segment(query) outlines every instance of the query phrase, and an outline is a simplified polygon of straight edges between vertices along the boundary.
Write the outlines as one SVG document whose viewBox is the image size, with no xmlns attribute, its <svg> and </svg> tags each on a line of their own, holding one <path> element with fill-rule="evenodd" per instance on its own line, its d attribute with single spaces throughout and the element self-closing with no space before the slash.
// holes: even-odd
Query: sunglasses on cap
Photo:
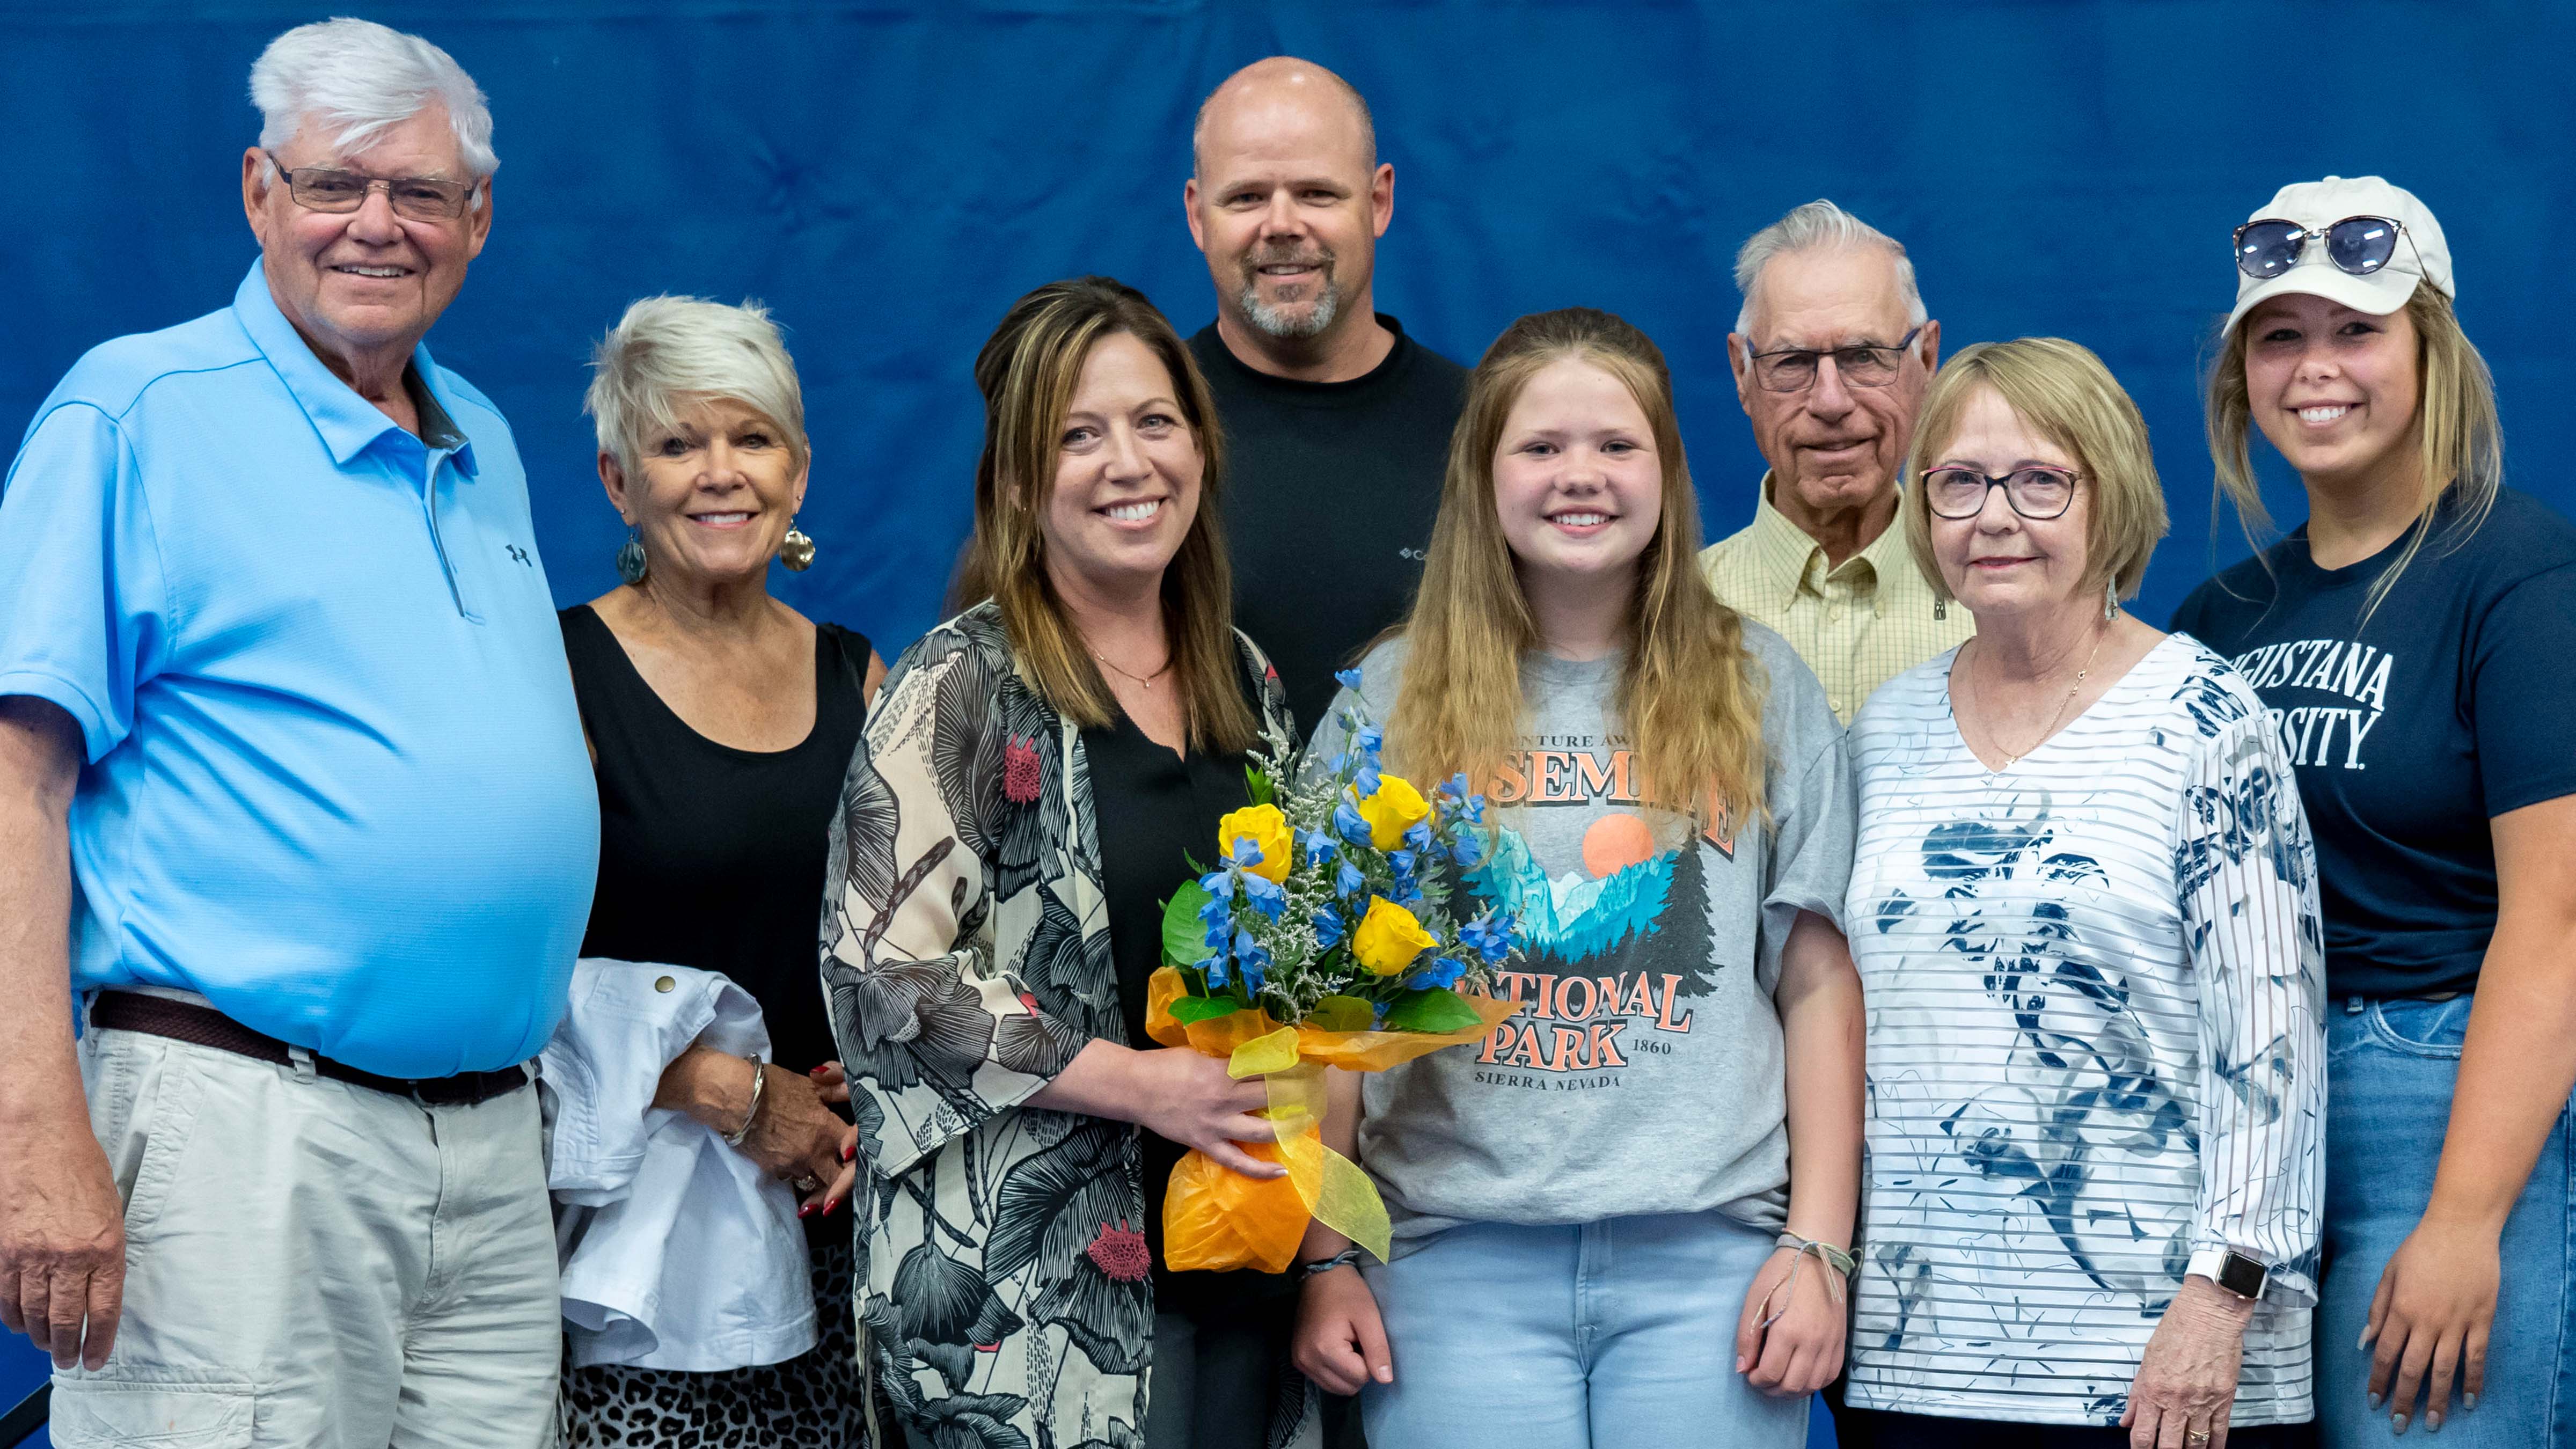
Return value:
<svg viewBox="0 0 2576 1449">
<path fill-rule="evenodd" d="M 2355 276 L 2369 276 L 2383 269 L 2393 258 L 2399 236 L 2407 232 L 2402 222 L 2378 216 L 2353 216 L 2313 230 L 2284 219 L 2259 219 L 2239 225 L 2234 232 L 2236 263 L 2241 272 L 2260 281 L 2280 276 L 2297 263 L 2311 240 L 2324 241 L 2328 258 L 2337 269 Z"/>
</svg>

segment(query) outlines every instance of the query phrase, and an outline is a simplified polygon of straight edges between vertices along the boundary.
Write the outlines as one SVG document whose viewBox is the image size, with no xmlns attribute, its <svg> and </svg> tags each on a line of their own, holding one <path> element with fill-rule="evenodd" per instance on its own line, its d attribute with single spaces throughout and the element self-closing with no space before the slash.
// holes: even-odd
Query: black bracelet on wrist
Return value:
<svg viewBox="0 0 2576 1449">
<path fill-rule="evenodd" d="M 1343 1267 L 1356 1267 L 1362 1262 L 1363 1252 L 1359 1247 L 1350 1247 L 1328 1258 L 1302 1265 L 1301 1280 Z"/>
</svg>

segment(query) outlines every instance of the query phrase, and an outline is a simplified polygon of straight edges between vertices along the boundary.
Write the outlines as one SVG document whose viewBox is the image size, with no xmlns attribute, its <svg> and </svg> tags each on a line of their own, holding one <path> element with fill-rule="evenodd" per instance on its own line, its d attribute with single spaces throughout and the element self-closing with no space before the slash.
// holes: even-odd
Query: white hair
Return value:
<svg viewBox="0 0 2576 1449">
<path fill-rule="evenodd" d="M 636 300 L 596 347 L 584 408 L 595 420 L 597 445 L 631 475 L 637 468 L 637 449 L 649 432 L 674 428 L 685 408 L 713 400 L 731 400 L 747 406 L 777 427 L 800 463 L 810 457 L 799 380 L 778 328 L 758 301 L 731 306 L 703 298 L 662 295 Z"/>
<path fill-rule="evenodd" d="M 1760 279 L 1767 265 L 1780 256 L 1820 249 L 1875 244 L 1889 251 L 1911 328 L 1923 325 L 1929 317 L 1918 289 L 1914 267 L 1903 245 L 1826 199 L 1819 199 L 1794 208 L 1749 238 L 1736 255 L 1735 281 L 1743 300 L 1735 330 L 1748 337 Z"/>
<path fill-rule="evenodd" d="M 290 29 L 272 40 L 252 66 L 249 94 L 264 118 L 259 140 L 265 150 L 292 142 L 309 118 L 334 129 L 330 141 L 343 154 L 359 154 L 385 133 L 436 102 L 444 106 L 469 177 L 478 182 L 494 174 L 499 162 L 491 146 L 492 121 L 484 93 L 447 52 L 424 39 L 364 19 L 336 18 Z"/>
</svg>

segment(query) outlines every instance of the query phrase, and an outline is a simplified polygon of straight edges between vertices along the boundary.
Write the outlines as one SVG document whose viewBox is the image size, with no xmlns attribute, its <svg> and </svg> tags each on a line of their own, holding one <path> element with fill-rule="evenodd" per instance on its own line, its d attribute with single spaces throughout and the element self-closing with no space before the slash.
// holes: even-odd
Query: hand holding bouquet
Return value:
<svg viewBox="0 0 2576 1449">
<path fill-rule="evenodd" d="M 1377 1071 L 1448 1046 L 1474 1042 L 1519 1008 L 1483 990 L 1517 945 L 1516 923 L 1487 904 L 1461 922 L 1453 908 L 1449 867 L 1471 867 L 1488 849 L 1483 802 L 1461 774 L 1425 795 L 1411 782 L 1382 769 L 1382 733 L 1358 705 L 1339 714 L 1350 747 L 1328 761 L 1309 761 L 1287 738 L 1271 733 L 1248 774 L 1252 803 L 1219 823 L 1219 865 L 1174 895 L 1163 918 L 1165 964 L 1153 981 L 1147 1028 L 1156 1041 L 1226 1057 L 1234 1077 L 1263 1076 L 1282 1140 L 1245 1149 L 1289 1168 L 1283 1180 L 1259 1181 L 1234 1174 L 1193 1151 L 1175 1168 L 1165 1204 L 1165 1253 L 1170 1268 L 1287 1268 L 1312 1216 L 1385 1258 L 1390 1230 L 1383 1204 L 1364 1172 L 1320 1142 L 1322 1067 Z M 1338 676 L 1356 692 L 1357 673 Z"/>
</svg>

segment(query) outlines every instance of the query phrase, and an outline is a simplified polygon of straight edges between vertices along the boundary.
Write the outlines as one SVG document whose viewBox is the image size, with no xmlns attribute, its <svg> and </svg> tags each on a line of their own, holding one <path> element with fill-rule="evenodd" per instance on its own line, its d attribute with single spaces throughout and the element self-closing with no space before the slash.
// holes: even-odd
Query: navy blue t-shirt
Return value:
<svg viewBox="0 0 2576 1449">
<path fill-rule="evenodd" d="M 2171 625 L 2230 657 L 2267 704 L 2292 762 L 2315 841 L 2326 930 L 2328 987 L 2333 996 L 2403 997 L 2473 990 L 2498 912 L 2491 818 L 2576 791 L 2576 524 L 2527 495 L 2505 489 L 2481 525 L 2462 538 L 2448 507 L 2366 625 L 2361 617 L 2370 586 L 2404 550 L 2404 536 L 2374 557 L 2330 572 L 2312 562 L 2303 528 L 2268 551 L 2199 586 L 2175 614 Z"/>
</svg>

